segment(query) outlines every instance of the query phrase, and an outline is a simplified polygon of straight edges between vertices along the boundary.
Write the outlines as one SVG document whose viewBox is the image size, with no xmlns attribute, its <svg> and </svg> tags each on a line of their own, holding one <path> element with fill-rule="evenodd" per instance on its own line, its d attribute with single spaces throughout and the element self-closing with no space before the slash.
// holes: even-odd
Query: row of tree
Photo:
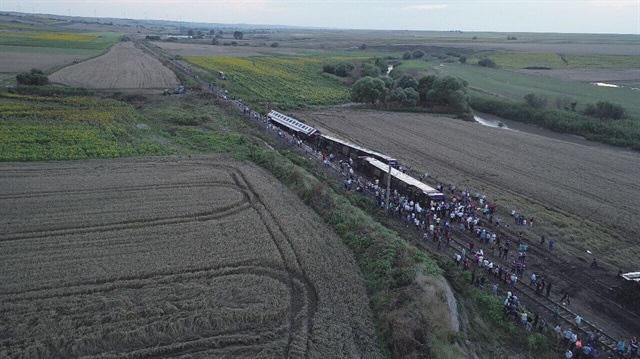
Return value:
<svg viewBox="0 0 640 359">
<path fill-rule="evenodd" d="M 364 61 L 359 64 L 359 72 L 355 74 L 356 64 L 352 61 L 346 61 L 335 63 L 327 63 L 323 65 L 323 72 L 335 75 L 341 77 L 347 77 L 360 78 L 368 76 L 373 77 L 377 77 L 385 73 L 388 67 L 388 63 L 387 60 L 380 58 L 375 58 L 370 61 Z"/>
<path fill-rule="evenodd" d="M 203 39 L 205 36 L 205 32 L 204 32 L 200 30 L 196 30 L 190 29 L 187 33 L 190 37 L 199 39 Z M 222 38 L 225 33 L 223 30 L 219 30 L 217 34 L 215 30 L 210 30 L 208 33 L 209 36 L 214 37 L 219 39 Z M 241 31 L 234 31 L 233 34 L 234 39 L 243 39 L 244 33 Z"/>
</svg>

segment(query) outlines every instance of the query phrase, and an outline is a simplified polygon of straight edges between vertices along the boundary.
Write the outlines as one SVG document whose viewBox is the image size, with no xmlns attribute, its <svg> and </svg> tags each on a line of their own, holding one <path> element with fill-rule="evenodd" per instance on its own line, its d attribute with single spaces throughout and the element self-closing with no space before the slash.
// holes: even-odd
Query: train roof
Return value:
<svg viewBox="0 0 640 359">
<path fill-rule="evenodd" d="M 622 277 L 627 280 L 638 282 L 640 283 L 640 272 L 632 272 L 628 273 L 622 274 Z"/>
<path fill-rule="evenodd" d="M 357 145 L 337 138 L 324 134 L 321 136 L 324 137 L 332 141 L 337 142 L 342 144 L 370 154 L 374 155 L 387 161 L 388 162 L 397 162 L 396 159 L 386 155 Z"/>
<path fill-rule="evenodd" d="M 429 196 L 440 197 L 444 198 L 444 194 L 435 189 L 412 177 L 394 168 L 391 168 L 391 175 L 407 184 L 417 188 L 422 191 Z M 374 158 L 370 157 L 365 157 L 364 160 L 386 173 L 390 167 L 388 165 Z"/>
<path fill-rule="evenodd" d="M 297 132 L 301 132 L 308 136 L 309 136 L 318 131 L 316 129 L 301 122 L 294 118 L 285 115 L 273 110 L 271 110 L 268 115 L 271 120 L 276 122 Z"/>
</svg>

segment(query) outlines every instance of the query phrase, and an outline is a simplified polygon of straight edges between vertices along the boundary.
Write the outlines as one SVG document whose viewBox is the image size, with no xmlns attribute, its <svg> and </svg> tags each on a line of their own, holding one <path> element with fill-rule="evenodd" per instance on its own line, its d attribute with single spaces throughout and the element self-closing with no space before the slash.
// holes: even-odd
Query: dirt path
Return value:
<svg viewBox="0 0 640 359">
<path fill-rule="evenodd" d="M 132 42 L 122 42 L 113 46 L 107 54 L 65 68 L 49 76 L 51 82 L 76 87 L 82 87 L 94 89 L 121 90 L 136 89 L 157 89 L 174 88 L 179 85 L 179 81 L 175 74 L 156 59 L 135 47 Z"/>
</svg>

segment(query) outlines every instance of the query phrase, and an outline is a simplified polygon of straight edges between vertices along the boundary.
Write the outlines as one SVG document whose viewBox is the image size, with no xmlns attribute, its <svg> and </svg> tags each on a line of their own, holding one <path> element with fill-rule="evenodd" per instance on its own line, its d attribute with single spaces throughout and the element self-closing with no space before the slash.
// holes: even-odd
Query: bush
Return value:
<svg viewBox="0 0 640 359">
<path fill-rule="evenodd" d="M 497 68 L 497 66 L 495 62 L 491 59 L 487 59 L 489 58 L 485 59 L 482 59 L 478 61 L 478 65 L 481 66 L 491 68 Z"/>
<path fill-rule="evenodd" d="M 94 93 L 84 88 L 69 88 L 65 87 L 43 86 L 32 86 L 27 85 L 23 86 L 20 86 L 9 92 L 16 93 L 22 95 L 49 96 L 49 97 L 56 96 L 92 96 Z"/>
<path fill-rule="evenodd" d="M 350 75 L 351 72 L 355 67 L 353 63 L 346 61 L 340 63 L 336 65 L 335 70 L 335 75 L 342 77 L 346 77 Z"/>
<path fill-rule="evenodd" d="M 414 59 L 418 59 L 423 57 L 425 54 L 425 52 L 421 50 L 415 50 L 412 55 Z"/>
<path fill-rule="evenodd" d="M 331 74 L 335 74 L 335 67 L 337 67 L 333 64 L 324 64 L 323 67 L 323 72 Z"/>
<path fill-rule="evenodd" d="M 40 86 L 49 84 L 49 78 L 45 75 L 43 71 L 34 68 L 29 72 L 24 72 L 17 75 L 16 79 L 19 85 L 29 85 Z"/>
<path fill-rule="evenodd" d="M 379 68 L 373 64 L 368 62 L 366 62 L 361 65 L 360 72 L 360 77 L 364 77 L 368 76 L 373 77 L 377 77 L 381 75 L 381 72 Z"/>
<path fill-rule="evenodd" d="M 418 88 L 418 81 L 410 75 L 406 74 L 401 77 L 401 78 L 397 80 L 396 87 L 403 88 L 411 88 L 415 90 L 419 89 Z"/>
<path fill-rule="evenodd" d="M 547 98 L 545 96 L 533 94 L 534 93 L 531 93 L 524 96 L 524 99 L 527 105 L 534 108 L 542 108 L 546 107 L 547 102 Z"/>
<path fill-rule="evenodd" d="M 540 333 L 535 333 L 527 336 L 527 343 L 531 351 L 536 352 L 540 352 L 549 349 L 550 347 L 549 339 L 544 334 Z"/>
<path fill-rule="evenodd" d="M 279 43 L 277 42 L 273 42 L 270 46 L 273 48 L 275 48 L 279 47 Z"/>
<path fill-rule="evenodd" d="M 562 97 L 557 97 L 555 103 L 556 108 L 561 109 L 575 111 L 575 109 L 577 105 L 577 101 L 565 96 L 560 96 Z"/>
<path fill-rule="evenodd" d="M 587 104 L 583 113 L 588 116 L 595 117 L 602 119 L 608 119 L 619 120 L 625 117 L 625 109 L 620 105 L 616 104 L 606 101 L 599 101 L 595 106 L 592 104 Z"/>
<path fill-rule="evenodd" d="M 402 57 L 404 60 L 408 60 L 412 58 L 412 55 L 410 51 L 405 51 Z"/>
</svg>

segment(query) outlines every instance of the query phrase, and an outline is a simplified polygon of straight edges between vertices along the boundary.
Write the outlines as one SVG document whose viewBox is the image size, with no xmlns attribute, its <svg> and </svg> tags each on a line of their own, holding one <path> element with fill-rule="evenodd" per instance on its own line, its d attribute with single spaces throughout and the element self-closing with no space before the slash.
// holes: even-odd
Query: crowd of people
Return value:
<svg viewBox="0 0 640 359">
<path fill-rule="evenodd" d="M 494 277 L 491 293 L 498 296 L 499 282 L 510 289 L 514 287 L 527 276 L 529 286 L 533 288 L 537 295 L 550 297 L 553 286 L 549 278 L 534 271 L 527 274 L 527 256 L 529 245 L 524 236 L 524 229 L 533 227 L 534 217 L 527 219 L 516 211 L 511 212 L 516 229 L 522 227 L 517 237 L 512 238 L 498 230 L 505 223 L 495 215 L 496 206 L 488 201 L 485 195 L 466 190 L 459 194 L 455 194 L 455 186 L 449 186 L 450 197 L 449 201 L 431 201 L 426 204 L 422 204 L 392 188 L 387 205 L 386 190 L 377 179 L 368 179 L 354 174 L 352 160 L 337 160 L 337 156 L 326 157 L 322 158 L 329 162 L 338 162 L 342 173 L 345 177 L 345 189 L 362 193 L 374 199 L 376 205 L 386 210 L 389 216 L 402 220 L 406 227 L 411 227 L 422 233 L 422 240 L 436 242 L 439 250 L 441 245 L 450 246 L 452 242 L 452 234 L 455 229 L 467 234 L 466 238 L 472 238 L 454 257 L 455 264 L 471 274 L 471 285 L 481 289 L 485 287 L 489 276 Z M 531 313 L 522 308 L 518 297 L 508 290 L 504 303 L 504 315 L 529 332 L 535 331 L 544 332 L 550 323 L 537 312 Z M 598 358 L 602 348 L 598 347 L 599 332 L 588 332 L 584 342 L 574 331 L 566 344 L 565 358 Z M 540 246 L 548 245 L 548 251 L 553 250 L 555 242 L 542 236 L 540 240 Z M 560 301 L 564 305 L 570 305 L 569 292 L 565 292 Z M 556 304 L 553 313 L 553 322 L 559 323 L 559 308 Z M 576 318 L 576 327 L 580 326 L 582 318 L 579 314 Z M 635 355 L 631 348 L 631 344 L 626 347 L 628 354 Z M 443 190 L 445 186 L 439 185 L 439 189 Z"/>
</svg>

